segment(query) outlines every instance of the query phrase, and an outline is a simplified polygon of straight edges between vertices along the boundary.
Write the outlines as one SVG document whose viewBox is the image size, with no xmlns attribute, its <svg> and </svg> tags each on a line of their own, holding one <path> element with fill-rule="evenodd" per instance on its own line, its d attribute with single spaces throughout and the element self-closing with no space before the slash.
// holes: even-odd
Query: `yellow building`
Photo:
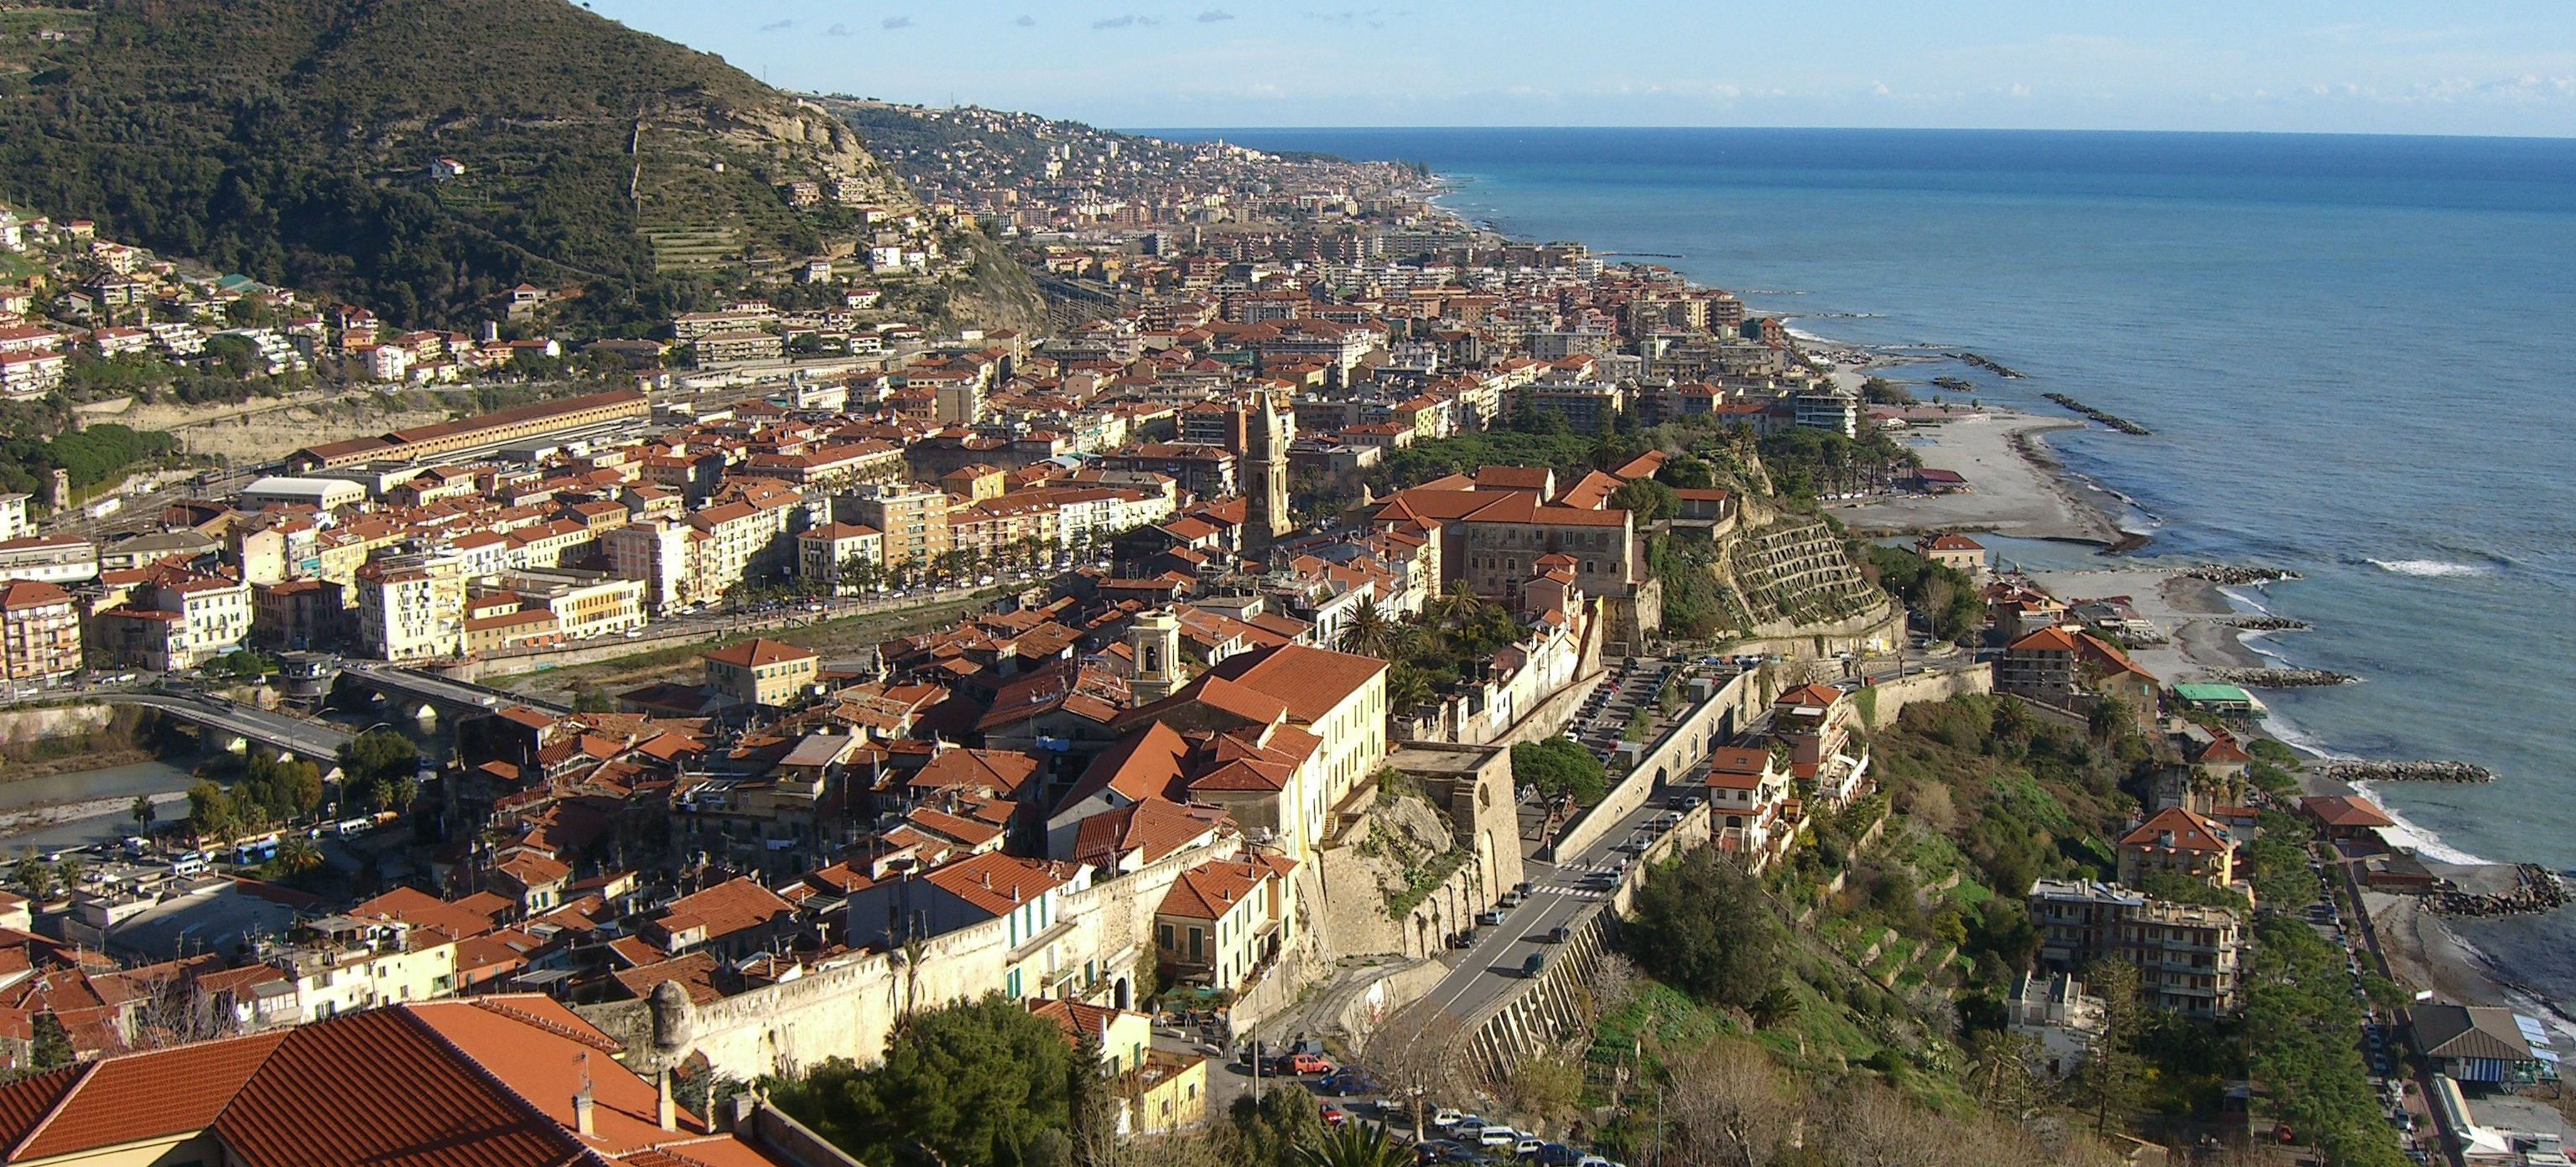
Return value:
<svg viewBox="0 0 2576 1167">
<path fill-rule="evenodd" d="M 1121 1134 L 1156 1134 L 1192 1125 L 1205 1118 L 1207 1103 L 1205 1058 L 1194 1055 L 1148 1049 L 1143 1064 L 1120 1079 Z"/>
<path fill-rule="evenodd" d="M 748 705 L 782 707 L 795 704 L 805 687 L 816 683 L 819 675 L 819 657 L 804 649 L 763 638 L 757 638 L 704 654 L 706 689 Z"/>
</svg>

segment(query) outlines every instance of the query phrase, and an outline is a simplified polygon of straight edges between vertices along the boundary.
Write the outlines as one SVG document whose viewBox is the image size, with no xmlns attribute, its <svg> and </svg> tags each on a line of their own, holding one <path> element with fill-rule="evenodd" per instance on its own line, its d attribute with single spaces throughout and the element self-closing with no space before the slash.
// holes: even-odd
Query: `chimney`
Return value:
<svg viewBox="0 0 2576 1167">
<path fill-rule="evenodd" d="M 657 1104 L 657 1119 L 659 1128 L 665 1132 L 677 1131 L 676 1112 L 672 1073 L 668 1066 L 661 1068 L 657 1076 L 658 1099 Z"/>
<path fill-rule="evenodd" d="M 594 1104 L 591 1089 L 586 1085 L 573 1096 L 574 1121 L 576 1131 L 580 1136 L 589 1137 L 594 1136 L 593 1110 Z"/>
</svg>

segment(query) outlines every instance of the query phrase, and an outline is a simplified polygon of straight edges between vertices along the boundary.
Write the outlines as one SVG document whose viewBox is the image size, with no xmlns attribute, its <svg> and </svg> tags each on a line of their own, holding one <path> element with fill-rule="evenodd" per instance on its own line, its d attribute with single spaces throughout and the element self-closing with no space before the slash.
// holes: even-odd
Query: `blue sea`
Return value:
<svg viewBox="0 0 2576 1167">
<path fill-rule="evenodd" d="M 2284 735 L 2338 755 L 2467 758 L 2500 772 L 2490 786 L 2380 788 L 2433 857 L 2576 863 L 2576 493 L 2576 140 L 2212 134 L 1726 129 L 1261 129 L 1160 134 L 1427 164 L 1457 184 L 1446 205 L 1522 237 L 1572 240 L 1665 263 L 1818 336 L 1861 344 L 1974 350 L 2028 375 L 2017 381 L 1943 362 L 1900 369 L 1900 377 L 1965 376 L 1987 400 L 2053 411 L 2040 395 L 2055 390 L 2148 425 L 2153 437 L 2073 430 L 2050 438 L 2070 467 L 2135 500 L 2127 525 L 2153 534 L 2147 557 L 2285 566 L 2305 575 L 2248 597 L 2316 630 L 2259 638 L 2256 646 L 2296 664 L 2358 674 L 2364 684 L 2268 695 Z M 2466 924 L 2460 932 L 2531 990 L 2576 1014 L 2576 908 L 2548 917 Z M 2108 566 L 2066 549 L 2055 566 Z"/>
</svg>

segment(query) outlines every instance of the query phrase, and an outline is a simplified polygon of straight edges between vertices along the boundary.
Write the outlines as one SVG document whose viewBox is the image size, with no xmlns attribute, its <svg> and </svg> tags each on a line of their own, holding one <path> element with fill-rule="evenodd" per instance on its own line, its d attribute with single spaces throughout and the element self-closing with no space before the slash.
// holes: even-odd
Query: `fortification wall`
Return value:
<svg viewBox="0 0 2576 1167">
<path fill-rule="evenodd" d="M 1150 931 L 1153 910 L 1182 871 L 1203 861 L 1232 856 L 1239 848 L 1232 842 L 1175 854 L 1136 872 L 1063 897 L 1059 929 L 1013 949 L 1001 918 L 920 941 L 918 967 L 910 966 L 902 950 L 865 953 L 787 982 L 761 987 L 700 1005 L 629 1001 L 582 1006 L 576 1011 L 628 1045 L 630 1062 L 674 1063 L 701 1052 L 720 1074 L 746 1080 L 766 1074 L 789 1073 L 835 1055 L 867 1063 L 881 1056 L 895 1023 L 907 1007 L 924 1010 L 1002 990 L 1009 967 L 1045 958 L 1040 945 L 1054 946 L 1074 968 L 1090 954 L 1136 953 Z M 1096 995 L 1107 1000 L 1133 968 L 1097 966 Z M 1142 992 L 1131 985 L 1131 1002 Z"/>
</svg>

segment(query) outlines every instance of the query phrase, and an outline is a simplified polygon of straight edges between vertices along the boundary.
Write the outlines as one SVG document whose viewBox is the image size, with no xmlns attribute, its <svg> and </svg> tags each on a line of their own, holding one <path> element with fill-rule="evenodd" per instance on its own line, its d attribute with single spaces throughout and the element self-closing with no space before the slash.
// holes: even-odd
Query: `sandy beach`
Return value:
<svg viewBox="0 0 2576 1167">
<path fill-rule="evenodd" d="M 2053 595 L 2066 602 L 2121 597 L 2165 635 L 2166 643 L 2135 646 L 2131 658 L 2169 684 L 2196 679 L 2208 668 L 2262 668 L 2266 662 L 2239 641 L 2240 631 L 2224 622 L 2237 613 L 2224 595 L 2211 582 L 2180 574 L 2178 567 L 2144 567 L 2031 573 L 2029 578 Z"/>
<path fill-rule="evenodd" d="M 2018 537 L 2071 540 L 2108 545 L 2123 537 L 2111 513 L 2120 500 L 2089 485 L 2067 477 L 2039 437 L 2048 432 L 2082 427 L 2082 421 L 1991 409 L 1960 413 L 1946 422 L 1913 425 L 1903 437 L 1929 468 L 1955 471 L 1969 482 L 1969 491 L 1951 495 L 1907 496 L 1828 505 L 1829 510 L 1860 534 L 1894 535 L 1941 531 L 1983 531 Z"/>
</svg>

